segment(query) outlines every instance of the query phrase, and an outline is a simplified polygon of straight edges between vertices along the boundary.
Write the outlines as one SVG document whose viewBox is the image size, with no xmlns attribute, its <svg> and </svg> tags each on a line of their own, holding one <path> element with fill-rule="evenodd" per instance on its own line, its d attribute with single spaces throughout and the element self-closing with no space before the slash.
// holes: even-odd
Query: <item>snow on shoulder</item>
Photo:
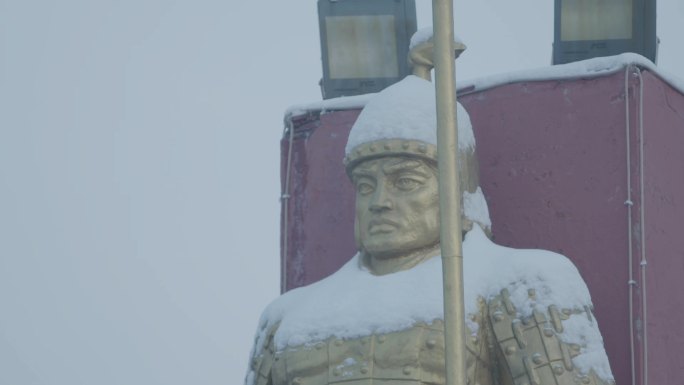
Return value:
<svg viewBox="0 0 684 385">
<path fill-rule="evenodd" d="M 273 328 L 277 328 L 274 338 L 275 349 L 281 351 L 287 348 L 313 344 L 334 337 L 347 339 L 408 329 L 419 322 L 430 323 L 443 317 L 441 260 L 436 256 L 411 269 L 382 276 L 373 275 L 364 267 L 358 254 L 333 275 L 309 286 L 290 291 L 271 303 L 262 315 L 255 345 L 256 352 L 261 351 L 266 336 Z M 560 308 L 583 309 L 592 307 L 588 290 L 574 265 L 564 256 L 545 250 L 518 250 L 497 245 L 490 241 L 477 225 L 467 235 L 463 245 L 464 258 L 466 315 L 478 313 L 478 297 L 490 299 L 498 295 L 503 288 L 507 289 L 520 317 L 530 316 L 535 311 L 545 312 L 551 304 Z M 603 379 L 612 378 L 602 339 L 594 318 L 583 314 L 571 316 L 564 323 L 564 332 L 558 336 L 566 343 L 576 343 L 582 347 L 581 354 L 573 359 L 576 366 L 585 373 L 592 369 Z M 474 335 L 478 333 L 479 326 L 468 318 L 466 322 Z M 537 292 L 533 298 L 528 294 L 531 288 Z"/>
<path fill-rule="evenodd" d="M 475 226 L 467 235 L 463 244 L 465 284 L 466 313 L 472 313 L 473 299 L 479 296 L 489 299 L 496 295 L 504 288 L 508 290 L 519 317 L 529 317 L 536 311 L 545 313 L 552 304 L 560 308 L 592 310 L 591 298 L 587 287 L 573 263 L 564 256 L 550 251 L 537 249 L 515 249 L 497 245 L 490 241 L 479 227 Z M 613 379 L 612 374 L 596 319 L 582 313 L 570 315 L 563 323 L 564 331 L 558 335 L 564 343 L 580 345 L 581 349 L 580 354 L 572 360 L 582 373 L 588 373 L 592 368 L 598 376 L 605 380 Z M 531 288 L 537 294 L 533 297 L 528 294 Z"/>
</svg>

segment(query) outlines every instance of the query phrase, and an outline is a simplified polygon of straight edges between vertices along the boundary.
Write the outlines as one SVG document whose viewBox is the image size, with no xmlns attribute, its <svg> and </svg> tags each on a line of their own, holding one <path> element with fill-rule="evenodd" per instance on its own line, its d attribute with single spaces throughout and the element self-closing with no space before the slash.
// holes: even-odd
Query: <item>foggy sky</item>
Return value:
<svg viewBox="0 0 684 385">
<path fill-rule="evenodd" d="M 290 105 L 320 100 L 321 65 L 315 1 L 186 1 L 0 0 L 0 384 L 241 384 L 260 310 L 279 293 L 279 144 L 284 110 Z M 458 62 L 458 78 L 473 78 L 514 70 L 542 67 L 550 64 L 553 29 L 553 2 L 456 1 L 456 34 L 469 46 Z M 680 47 L 684 4 L 681 0 L 661 0 L 658 5 L 659 67 L 683 78 L 684 56 Z M 419 28 L 431 24 L 430 2 L 418 0 Z"/>
</svg>

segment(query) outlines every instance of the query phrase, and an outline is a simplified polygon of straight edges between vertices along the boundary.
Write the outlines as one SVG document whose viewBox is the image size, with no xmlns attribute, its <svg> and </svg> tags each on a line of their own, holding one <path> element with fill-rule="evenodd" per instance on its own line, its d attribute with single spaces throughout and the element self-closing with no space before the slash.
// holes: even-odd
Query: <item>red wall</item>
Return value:
<svg viewBox="0 0 684 385">
<path fill-rule="evenodd" d="M 624 74 L 586 80 L 521 83 L 506 85 L 489 91 L 464 95 L 459 99 L 470 115 L 475 130 L 481 173 L 481 184 L 489 205 L 495 240 L 499 244 L 519 248 L 536 248 L 552 250 L 568 256 L 576 265 L 590 288 L 597 318 L 599 322 L 617 383 L 630 383 L 631 374 L 624 369 L 629 369 L 629 343 L 627 238 L 627 185 Z"/>
<path fill-rule="evenodd" d="M 644 215 L 646 266 L 646 281 L 648 353 L 648 376 L 650 384 L 671 384 L 684 383 L 684 362 L 680 353 L 684 344 L 684 238 L 682 220 L 684 216 L 684 97 L 651 73 L 643 73 L 644 86 Z"/>
</svg>

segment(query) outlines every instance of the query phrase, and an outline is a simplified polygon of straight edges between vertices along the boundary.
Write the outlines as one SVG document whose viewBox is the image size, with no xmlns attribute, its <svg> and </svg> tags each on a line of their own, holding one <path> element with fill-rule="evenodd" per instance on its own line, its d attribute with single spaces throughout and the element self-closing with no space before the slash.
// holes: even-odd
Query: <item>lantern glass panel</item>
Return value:
<svg viewBox="0 0 684 385">
<path fill-rule="evenodd" d="M 397 56 L 397 47 L 395 27 L 395 17 L 391 15 L 358 15 L 354 16 L 325 16 L 325 21 L 328 51 L 329 74 L 331 79 L 389 78 L 398 76 L 399 72 Z"/>
<path fill-rule="evenodd" d="M 633 0 L 561 0 L 561 41 L 576 41 L 622 39 L 632 39 L 632 20 Z"/>
</svg>

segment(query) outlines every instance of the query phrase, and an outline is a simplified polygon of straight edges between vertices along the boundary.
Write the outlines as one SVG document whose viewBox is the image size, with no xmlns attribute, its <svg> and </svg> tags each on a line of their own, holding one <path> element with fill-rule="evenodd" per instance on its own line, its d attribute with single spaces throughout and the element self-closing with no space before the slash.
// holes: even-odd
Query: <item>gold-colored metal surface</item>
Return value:
<svg viewBox="0 0 684 385">
<path fill-rule="evenodd" d="M 363 161 L 382 157 L 393 156 L 405 156 L 421 158 L 425 160 L 432 161 L 436 166 L 437 158 L 437 149 L 434 145 L 417 140 L 397 139 L 383 139 L 364 143 L 355 147 L 353 151 L 345 157 L 344 162 L 348 174 L 351 178 L 351 172 L 357 165 Z"/>
<path fill-rule="evenodd" d="M 416 158 L 389 156 L 364 161 L 351 171 L 351 177 L 356 190 L 356 209 L 355 232 L 357 244 L 364 256 L 364 261 L 373 273 L 380 275 L 392 273 L 412 267 L 427 258 L 438 254 L 439 236 L 439 205 L 436 170 L 432 163 Z"/>
<path fill-rule="evenodd" d="M 301 346 L 274 353 L 273 341 L 269 339 L 269 345 L 254 361 L 253 367 L 259 374 L 256 383 L 260 385 L 309 384 L 390 384 L 444 384 L 444 342 L 443 321 L 437 320 L 430 324 L 419 323 L 406 330 L 384 334 L 376 334 L 356 339 L 344 340 L 333 337 L 312 346 Z M 490 370 L 491 366 L 486 334 L 481 334 L 476 338 L 471 338 L 468 343 L 466 357 L 469 382 L 485 385 L 492 383 Z M 477 319 L 486 319 L 486 316 L 478 315 Z M 478 335 L 469 331 L 469 335 Z"/>
<path fill-rule="evenodd" d="M 437 164 L 437 146 L 416 140 L 400 139 L 384 139 L 364 143 L 355 147 L 344 159 L 344 163 L 347 173 L 350 177 L 353 169 L 363 161 L 389 156 L 398 156 L 421 159 L 431 164 Z M 458 173 L 459 183 L 459 188 L 470 193 L 475 193 L 479 185 L 479 163 L 474 148 L 467 148 L 458 150 L 457 161 L 460 172 Z M 472 229 L 473 223 L 469 218 L 462 218 L 461 228 L 463 233 Z M 489 234 L 489 229 L 482 223 L 485 232 Z M 459 194 L 458 199 L 462 200 L 464 194 Z"/>
<path fill-rule="evenodd" d="M 257 352 L 250 365 L 257 374 L 255 385 L 325 385 L 329 384 L 362 385 L 394 384 L 407 385 L 445 385 L 445 345 L 443 320 L 436 320 L 429 324 L 419 323 L 406 330 L 382 334 L 375 334 L 353 339 L 339 339 L 334 337 L 312 344 L 289 348 L 276 352 L 273 336 L 278 326 L 271 330 L 261 351 Z M 467 384 L 490 385 L 575 385 L 579 384 L 600 385 L 612 385 L 612 381 L 604 382 L 593 372 L 581 373 L 571 360 L 582 348 L 575 344 L 568 344 L 562 341 L 563 334 L 556 332 L 551 322 L 551 308 L 546 312 L 538 312 L 529 317 L 520 317 L 519 313 L 510 314 L 506 308 L 506 289 L 488 301 L 481 301 L 477 313 L 467 315 L 477 326 L 477 332 L 466 327 L 465 355 L 465 380 Z M 584 316 L 585 309 L 570 309 L 572 314 Z"/>
<path fill-rule="evenodd" d="M 453 19 L 453 0 L 433 0 L 434 52 L 437 119 L 437 133 L 439 176 L 440 215 L 441 231 L 440 238 L 443 274 L 445 337 L 446 385 L 466 385 L 465 354 L 465 322 L 463 278 L 463 262 L 461 228 L 461 204 L 457 162 L 458 146 L 458 129 L 457 125 L 454 44 Z"/>
<path fill-rule="evenodd" d="M 431 81 L 431 71 L 434 66 L 433 59 L 434 43 L 430 40 L 418 44 L 409 51 L 409 62 L 411 66 L 413 74 L 426 80 Z"/>
<path fill-rule="evenodd" d="M 432 39 L 428 39 L 430 40 L 422 42 L 412 48 L 409 53 L 409 62 L 411 66 L 413 75 L 417 76 L 429 81 L 432 81 L 431 71 L 434 67 L 434 43 Z M 454 52 L 454 58 L 456 58 L 467 48 L 462 42 L 454 42 L 453 48 Z"/>
<path fill-rule="evenodd" d="M 579 384 L 611 384 L 602 380 L 592 371 L 583 374 L 573 365 L 572 358 L 579 354 L 581 347 L 576 344 L 569 344 L 562 341 L 562 321 L 560 316 L 555 316 L 558 312 L 556 305 L 551 305 L 546 313 L 536 312 L 530 317 L 522 318 L 516 313 L 511 314 L 506 310 L 506 299 L 509 293 L 504 288 L 499 296 L 489 301 L 488 309 L 491 325 L 498 351 L 496 362 L 501 373 L 500 377 L 501 383 L 522 384 L 552 385 Z M 570 314 L 583 315 L 587 309 L 568 309 Z M 560 325 L 554 325 L 556 319 Z"/>
</svg>

